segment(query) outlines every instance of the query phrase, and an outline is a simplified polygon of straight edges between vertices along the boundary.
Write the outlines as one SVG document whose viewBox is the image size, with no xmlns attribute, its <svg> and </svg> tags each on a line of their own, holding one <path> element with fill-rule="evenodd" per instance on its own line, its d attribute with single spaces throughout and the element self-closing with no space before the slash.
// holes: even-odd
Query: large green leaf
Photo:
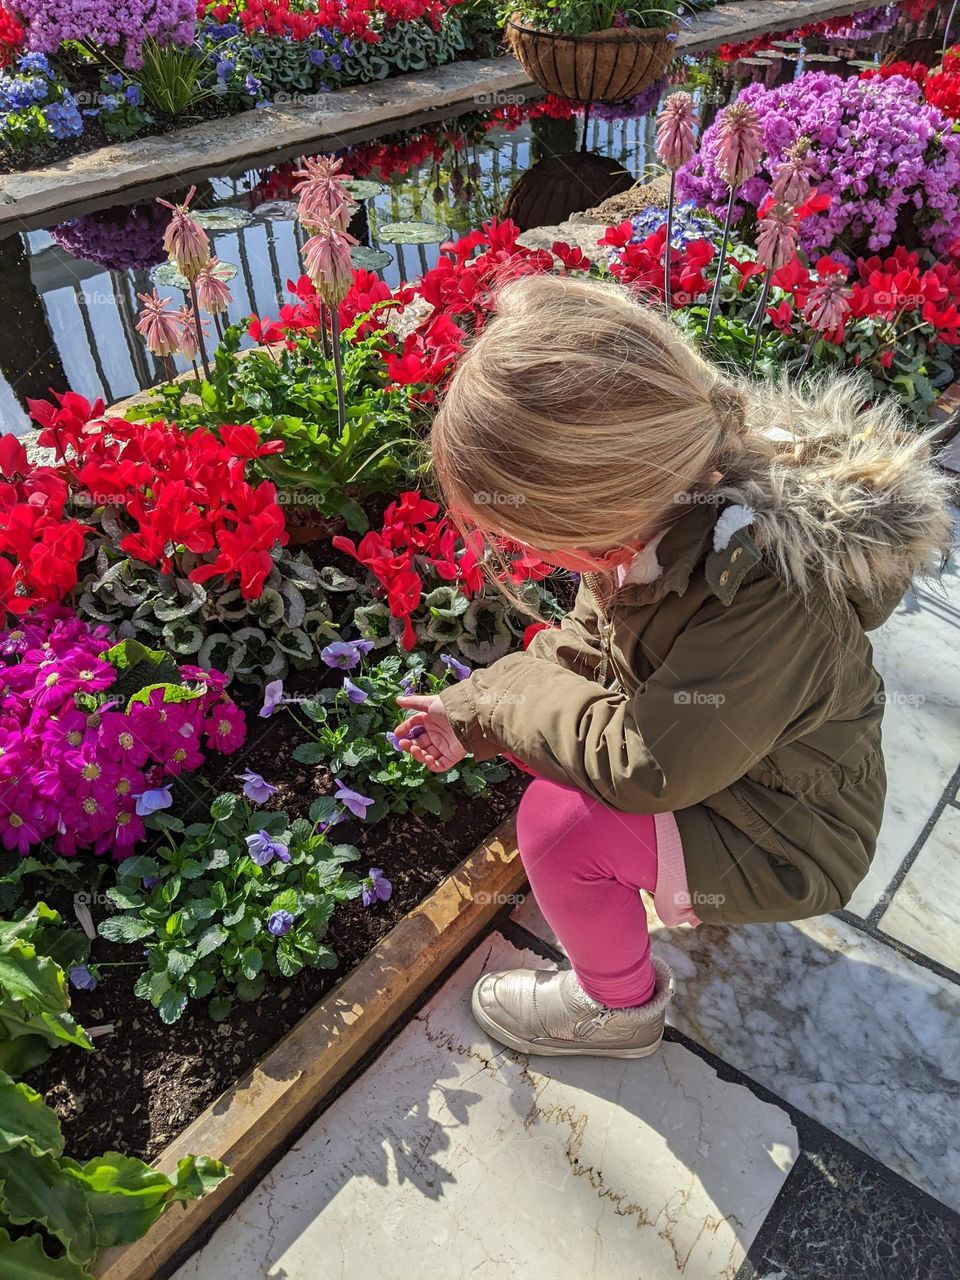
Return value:
<svg viewBox="0 0 960 1280">
<path fill-rule="evenodd" d="M 96 1255 L 98 1245 L 92 1216 L 88 1208 L 83 1188 L 53 1156 L 36 1155 L 21 1145 L 0 1155 L 0 1211 L 14 1224 L 38 1223 L 63 1243 L 70 1259 L 79 1264 L 89 1263 Z"/>
<path fill-rule="evenodd" d="M 64 1256 L 53 1260 L 45 1253 L 40 1235 L 30 1234 L 11 1240 L 9 1233 L 0 1226 L 0 1274 L 4 1280 L 92 1280 L 89 1271 Z"/>
<path fill-rule="evenodd" d="M 0 1154 L 19 1146 L 27 1146 L 36 1154 L 61 1155 L 63 1150 L 63 1140 L 56 1112 L 46 1104 L 40 1094 L 23 1082 L 17 1082 L 4 1072 L 0 1072 Z"/>
<path fill-rule="evenodd" d="M 132 1242 L 142 1237 L 163 1211 L 167 1204 L 175 1200 L 194 1198 L 179 1182 L 179 1177 L 172 1179 L 138 1159 L 115 1152 L 109 1152 L 80 1166 L 70 1162 L 72 1174 L 85 1190 L 87 1203 L 95 1224 L 98 1241 L 101 1247 Z M 201 1195 L 209 1186 L 203 1186 L 195 1195 Z M 194 1158 L 190 1157 L 179 1163 L 185 1165 Z M 210 1186 L 216 1185 L 218 1179 L 210 1181 Z"/>
</svg>

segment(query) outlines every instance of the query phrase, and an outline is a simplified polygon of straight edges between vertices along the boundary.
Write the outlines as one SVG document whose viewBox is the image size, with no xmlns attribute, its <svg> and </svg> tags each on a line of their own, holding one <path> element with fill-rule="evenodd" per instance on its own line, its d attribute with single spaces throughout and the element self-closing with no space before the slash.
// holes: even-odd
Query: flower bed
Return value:
<svg viewBox="0 0 960 1280">
<path fill-rule="evenodd" d="M 960 343 L 960 239 L 854 257 L 806 249 L 808 227 L 833 214 L 837 198 L 819 178 L 817 140 L 781 153 L 746 94 L 704 142 L 727 192 L 725 217 L 672 204 L 607 230 L 601 264 L 569 245 L 527 249 L 511 223 L 492 220 L 442 248 L 435 267 L 395 290 L 350 264 L 352 203 L 342 161 L 317 157 L 289 176 L 304 234 L 303 271 L 279 313 L 224 327 L 230 288 L 187 199 L 164 209 L 163 249 L 186 279 L 189 302 L 176 311 L 158 291 L 142 296 L 141 336 L 161 361 L 178 351 L 194 363 L 193 377 L 163 384 L 123 417 L 74 393 L 30 404 L 52 462 L 35 463 L 12 436 L 0 439 L 0 595 L 8 618 L 0 640 L 0 834 L 6 853 L 0 881 L 0 944 L 34 928 L 42 902 L 83 927 L 51 941 L 45 971 L 60 1053 L 19 1057 L 0 1031 L 0 1088 L 39 1089 L 57 1104 L 71 1157 L 89 1162 L 115 1146 L 131 1157 L 151 1157 L 284 1033 L 513 807 L 524 784 L 503 762 L 466 762 L 436 776 L 396 749 L 394 699 L 399 692 L 430 691 L 523 644 L 530 628 L 560 617 L 575 585 L 524 548 L 461 531 L 430 497 L 420 449 L 437 398 L 467 343 L 488 321 L 499 284 L 522 273 L 605 273 L 669 313 L 695 342 L 747 375 L 838 366 L 861 370 L 864 398 L 894 394 L 921 424 Z M 68 1231 L 39 1220 L 27 1246 L 0 1233 L 0 1263 L 30 1249 L 82 1277 L 95 1250 L 118 1239 L 88 1222 L 74 1185 Z M 658 128 L 658 155 L 674 175 L 697 166 L 693 101 L 681 93 L 667 101 Z M 193 1164 L 157 1185 L 152 1211 L 127 1230 L 130 1241 L 173 1199 L 199 1194 L 224 1176 L 222 1166 Z M 765 172 L 770 190 L 750 217 L 736 200 Z M 39 1016 L 0 987 L 3 1018 Z M 834 88 L 817 74 L 806 88 L 829 99 Z M 411 320 L 401 338 L 385 319 L 396 312 Z M 27 1132 L 31 1158 L 55 1157 Z M 103 1168 L 128 1168 L 113 1154 Z M 291 515 L 307 509 L 313 528 Z"/>
</svg>

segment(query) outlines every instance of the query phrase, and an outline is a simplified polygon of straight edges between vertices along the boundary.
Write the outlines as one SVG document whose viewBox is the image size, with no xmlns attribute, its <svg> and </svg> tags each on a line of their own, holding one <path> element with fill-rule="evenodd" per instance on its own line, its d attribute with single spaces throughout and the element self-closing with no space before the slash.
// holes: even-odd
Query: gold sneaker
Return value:
<svg viewBox="0 0 960 1280">
<path fill-rule="evenodd" d="M 666 1009 L 675 989 L 674 976 L 665 962 L 655 956 L 653 961 L 656 978 L 654 994 L 644 1005 L 621 1009 L 605 1007 L 584 992 L 572 970 L 559 971 L 520 969 L 484 974 L 474 986 L 471 1009 L 480 1027 L 492 1038 L 510 1048 L 528 1054 L 552 1056 L 592 1055 L 619 1058 L 641 1058 L 656 1052 L 662 1040 Z"/>
</svg>

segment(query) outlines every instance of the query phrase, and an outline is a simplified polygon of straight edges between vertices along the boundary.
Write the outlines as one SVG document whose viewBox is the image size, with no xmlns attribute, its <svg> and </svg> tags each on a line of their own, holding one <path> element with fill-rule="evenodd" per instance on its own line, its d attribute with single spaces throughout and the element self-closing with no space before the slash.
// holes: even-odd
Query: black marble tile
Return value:
<svg viewBox="0 0 960 1280">
<path fill-rule="evenodd" d="M 806 1144 L 735 1280 L 958 1280 L 960 1276 L 960 1217 L 865 1155 L 826 1139 L 811 1150 Z"/>
</svg>

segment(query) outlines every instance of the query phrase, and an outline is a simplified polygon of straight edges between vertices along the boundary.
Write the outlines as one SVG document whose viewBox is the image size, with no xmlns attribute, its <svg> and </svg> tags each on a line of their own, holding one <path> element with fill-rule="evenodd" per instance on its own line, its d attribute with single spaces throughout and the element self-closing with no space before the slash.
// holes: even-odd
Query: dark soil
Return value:
<svg viewBox="0 0 960 1280">
<path fill-rule="evenodd" d="M 332 919 L 326 939 L 341 960 L 337 970 L 305 970 L 294 979 L 275 978 L 260 1001 L 236 1005 L 227 1021 L 216 1023 L 206 1015 L 206 1001 L 194 1002 L 174 1026 L 165 1025 L 148 1003 L 133 994 L 139 966 L 105 970 L 98 990 L 72 992 L 72 1012 L 83 1027 L 113 1024 L 113 1032 L 96 1039 L 93 1054 L 63 1048 L 26 1077 L 58 1112 L 71 1158 L 83 1161 L 110 1149 L 151 1160 L 229 1085 L 243 1074 L 478 844 L 516 805 L 527 781 L 518 775 L 478 799 L 464 799 L 450 823 L 409 815 L 393 816 L 371 827 L 354 821 L 337 826 L 337 839 L 355 844 L 361 853 L 360 872 L 379 866 L 393 883 L 391 900 L 366 909 L 359 900 L 341 905 Z M 312 798 L 327 789 L 324 771 L 296 763 L 290 754 L 303 735 L 285 716 L 263 721 L 251 715 L 249 741 L 229 768 L 250 767 L 283 784 L 269 806 L 304 815 Z M 94 940 L 91 960 L 130 960 L 131 948 Z M 73 920 L 73 891 L 63 888 L 51 893 L 35 893 Z M 94 922 L 103 917 L 103 906 L 93 906 Z"/>
</svg>

